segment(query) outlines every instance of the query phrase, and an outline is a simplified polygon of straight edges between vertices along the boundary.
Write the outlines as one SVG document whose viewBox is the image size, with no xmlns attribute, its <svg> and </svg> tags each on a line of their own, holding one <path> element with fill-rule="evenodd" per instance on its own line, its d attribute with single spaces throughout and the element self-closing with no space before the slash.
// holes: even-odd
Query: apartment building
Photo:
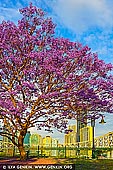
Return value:
<svg viewBox="0 0 113 170">
<path fill-rule="evenodd" d="M 65 143 L 64 143 L 66 151 L 65 150 L 66 154 L 66 157 L 75 157 L 76 153 L 76 150 L 74 149 L 76 146 L 76 139 L 77 141 L 76 136 L 76 125 L 70 125 L 69 127 L 68 125 L 68 130 L 70 130 L 70 132 L 69 133 L 65 135 Z"/>
<path fill-rule="evenodd" d="M 106 152 L 107 158 L 113 158 L 113 130 L 112 132 L 108 132 L 108 133 L 101 136 L 95 138 L 95 148 L 100 148 L 101 149 L 102 147 L 102 151 L 104 147 L 105 152 L 104 150 L 105 154 Z M 106 151 L 105 149 L 106 147 Z"/>
</svg>

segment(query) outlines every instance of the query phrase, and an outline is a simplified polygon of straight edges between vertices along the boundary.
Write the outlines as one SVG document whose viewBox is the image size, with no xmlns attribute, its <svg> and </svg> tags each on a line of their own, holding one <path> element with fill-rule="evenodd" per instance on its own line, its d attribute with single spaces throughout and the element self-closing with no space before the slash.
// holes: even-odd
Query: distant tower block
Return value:
<svg viewBox="0 0 113 170">
<path fill-rule="evenodd" d="M 87 126 L 87 120 L 86 115 L 87 117 L 87 112 L 80 112 L 80 110 L 77 114 L 77 138 L 76 136 L 77 141 L 75 142 L 80 142 L 80 129 Z"/>
</svg>

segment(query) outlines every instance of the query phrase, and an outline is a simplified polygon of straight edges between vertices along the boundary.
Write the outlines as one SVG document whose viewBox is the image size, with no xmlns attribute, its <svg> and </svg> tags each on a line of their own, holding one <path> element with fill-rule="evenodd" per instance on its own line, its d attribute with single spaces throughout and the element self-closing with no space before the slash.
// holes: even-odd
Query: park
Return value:
<svg viewBox="0 0 113 170">
<path fill-rule="evenodd" d="M 13 147 L 12 157 L 7 159 L 7 155 L 3 158 L 2 156 L 0 161 L 2 167 L 2 164 L 39 164 L 40 160 L 43 165 L 44 161 L 48 164 L 73 164 L 75 169 L 87 168 L 91 169 L 110 169 L 113 163 L 111 159 L 105 159 L 95 156 L 96 151 L 94 135 L 95 121 L 101 119 L 100 123 L 106 123 L 104 119 L 106 114 L 113 114 L 113 65 L 110 63 L 105 63 L 104 60 L 100 60 L 97 53 L 93 53 L 88 45 L 84 46 L 78 42 L 73 42 L 65 38 L 60 38 L 55 36 L 55 27 L 56 27 L 51 18 L 46 17 L 44 11 L 38 8 L 31 3 L 28 7 L 20 9 L 20 14 L 22 15 L 22 19 L 16 24 L 11 21 L 3 21 L 0 25 L 0 118 L 2 127 L 0 130 L 0 135 L 12 143 L 6 147 Z M 26 150 L 24 143 L 25 138 L 30 128 L 36 127 L 37 131 L 39 131 L 43 129 L 49 133 L 54 133 L 54 129 L 56 129 L 60 132 L 67 135 L 67 140 L 69 135 L 70 134 L 75 133 L 73 129 L 68 128 L 68 120 L 77 120 L 77 125 L 76 138 L 77 146 L 71 147 L 67 145 L 62 146 L 64 153 L 64 157 L 60 158 L 51 158 L 49 154 L 45 157 L 45 154 L 40 155 L 39 153 L 41 149 L 37 147 L 37 154 L 35 158 L 30 156 L 28 150 Z M 91 129 L 91 145 L 78 147 L 81 141 L 82 128 L 86 129 L 89 121 L 90 121 L 91 125 L 88 132 L 89 133 Z M 67 157 L 68 150 L 74 150 L 74 154 L 73 158 Z M 85 148 L 88 152 L 87 157 L 79 157 Z M 19 156 L 15 157 L 15 147 L 17 150 Z M 112 153 L 112 146 L 109 146 L 111 150 L 108 147 L 108 152 Z"/>
</svg>

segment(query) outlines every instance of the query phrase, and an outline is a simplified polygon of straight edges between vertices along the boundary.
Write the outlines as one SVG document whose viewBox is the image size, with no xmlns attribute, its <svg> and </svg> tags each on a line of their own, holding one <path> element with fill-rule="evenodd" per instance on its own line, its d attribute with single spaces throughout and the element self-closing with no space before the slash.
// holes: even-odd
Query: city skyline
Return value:
<svg viewBox="0 0 113 170">
<path fill-rule="evenodd" d="M 24 142 L 24 146 L 27 153 L 31 155 L 28 156 L 44 157 L 49 157 L 53 156 L 58 158 L 62 157 L 63 158 L 73 158 L 77 157 L 92 158 L 93 154 L 92 156 L 93 150 L 92 151 L 93 143 L 93 139 L 94 139 L 95 151 L 95 156 L 97 157 L 101 156 L 104 158 L 113 158 L 113 152 L 112 148 L 113 144 L 113 131 L 105 134 L 101 136 L 95 138 L 93 138 L 92 127 L 90 126 L 85 126 L 80 129 L 80 140 L 81 141 L 77 142 L 77 132 L 76 125 L 69 125 L 68 128 L 68 130 L 73 129 L 69 133 L 65 135 L 64 142 L 62 143 L 58 142 L 60 141 L 56 139 L 49 136 L 48 135 L 43 137 L 37 133 L 31 134 L 30 135 L 30 131 L 28 131 L 25 137 Z M 18 148 L 13 145 L 8 138 L 4 137 L 2 138 L 4 139 L 0 140 L 0 147 L 1 149 L 0 156 L 14 156 L 18 155 Z"/>
<path fill-rule="evenodd" d="M 108 133 L 108 132 L 112 132 L 113 131 L 112 126 L 112 121 L 109 117 L 108 114 L 105 118 L 106 123 L 104 124 L 99 124 L 99 123 L 101 119 L 101 118 L 97 120 L 96 119 L 95 133 L 95 137 L 98 137 Z M 57 139 L 62 143 L 64 142 L 64 138 L 65 134 L 60 132 L 57 131 L 59 130 L 56 130 L 55 128 L 53 133 L 49 133 L 43 130 L 37 130 L 36 127 L 30 129 L 31 134 L 38 133 L 38 134 L 43 136 L 43 137 L 47 135 L 51 135 L 50 136 Z M 70 120 L 68 125 L 76 125 L 76 120 Z M 88 126 L 89 126 L 91 125 L 89 121 Z"/>
</svg>

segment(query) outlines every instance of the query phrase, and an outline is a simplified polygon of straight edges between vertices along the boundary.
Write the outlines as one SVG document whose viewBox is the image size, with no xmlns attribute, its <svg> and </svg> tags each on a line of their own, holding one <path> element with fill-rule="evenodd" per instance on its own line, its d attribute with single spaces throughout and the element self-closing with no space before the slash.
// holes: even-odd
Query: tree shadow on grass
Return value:
<svg viewBox="0 0 113 170">
<path fill-rule="evenodd" d="M 10 159 L 6 158 L 5 159 L 1 159 L 0 162 L 0 164 L 27 164 L 32 163 L 38 159 L 36 158 L 34 158 L 25 160 L 21 160 L 18 158 L 8 158 Z"/>
</svg>

